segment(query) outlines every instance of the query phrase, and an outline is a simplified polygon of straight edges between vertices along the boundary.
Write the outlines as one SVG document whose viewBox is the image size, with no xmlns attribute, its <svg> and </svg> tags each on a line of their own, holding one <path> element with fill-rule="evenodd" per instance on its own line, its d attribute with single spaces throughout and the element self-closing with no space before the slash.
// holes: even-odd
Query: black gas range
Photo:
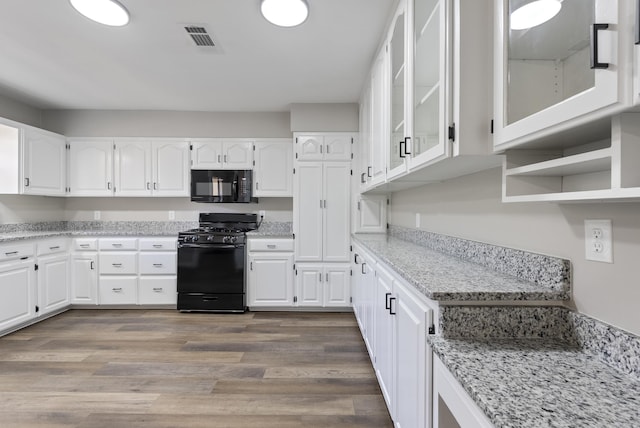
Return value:
<svg viewBox="0 0 640 428">
<path fill-rule="evenodd" d="M 184 312 L 244 312 L 246 308 L 246 247 L 246 232 L 254 230 L 258 227 L 257 214 L 217 213 L 200 213 L 198 228 L 178 233 L 178 278 L 177 282 L 178 300 L 177 309 Z"/>
</svg>

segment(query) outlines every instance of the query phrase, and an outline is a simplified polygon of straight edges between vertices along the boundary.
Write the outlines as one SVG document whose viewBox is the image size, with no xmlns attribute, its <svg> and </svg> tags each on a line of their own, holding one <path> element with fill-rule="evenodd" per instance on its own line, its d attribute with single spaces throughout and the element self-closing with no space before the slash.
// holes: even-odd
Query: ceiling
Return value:
<svg viewBox="0 0 640 428">
<path fill-rule="evenodd" d="M 0 18 L 0 94 L 42 109 L 182 110 L 187 111 L 288 111 L 291 103 L 330 103 L 357 102 L 362 86 L 392 7 L 395 0 L 308 0 L 311 15 L 303 25 L 292 28 L 280 28 L 268 23 L 259 13 L 260 0 L 119 0 L 131 13 L 131 21 L 126 27 L 108 27 L 93 22 L 78 14 L 67 0 L 3 0 Z M 192 24 L 205 26 L 216 44 L 216 48 L 196 47 L 184 27 Z"/>
</svg>

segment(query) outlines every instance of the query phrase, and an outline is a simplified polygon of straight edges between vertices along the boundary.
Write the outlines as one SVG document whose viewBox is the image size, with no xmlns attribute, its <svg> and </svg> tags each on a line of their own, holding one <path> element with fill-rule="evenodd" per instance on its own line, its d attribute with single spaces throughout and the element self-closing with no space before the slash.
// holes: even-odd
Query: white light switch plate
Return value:
<svg viewBox="0 0 640 428">
<path fill-rule="evenodd" d="M 605 220 L 585 220 L 585 256 L 587 260 L 598 261 L 608 263 L 613 263 L 612 244 L 612 221 L 607 219 Z"/>
</svg>

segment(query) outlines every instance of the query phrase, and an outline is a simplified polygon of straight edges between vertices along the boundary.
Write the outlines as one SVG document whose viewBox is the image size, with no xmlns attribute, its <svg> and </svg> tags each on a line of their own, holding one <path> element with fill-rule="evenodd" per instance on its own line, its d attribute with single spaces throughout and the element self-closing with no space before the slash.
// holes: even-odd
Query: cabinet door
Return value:
<svg viewBox="0 0 640 428">
<path fill-rule="evenodd" d="M 355 233 L 383 233 L 386 231 L 387 215 L 387 199 L 386 195 L 360 195 L 357 204 L 355 212 L 356 218 L 355 226 L 356 230 Z"/>
<path fill-rule="evenodd" d="M 313 161 L 322 160 L 324 157 L 324 140 L 323 136 L 312 135 L 314 136 L 300 136 L 296 137 L 296 145 L 297 155 L 296 159 L 299 161 Z"/>
<path fill-rule="evenodd" d="M 411 128 L 407 127 L 406 106 L 406 97 L 407 67 L 406 54 L 407 0 L 401 0 L 391 28 L 387 45 L 387 62 L 389 69 L 388 81 L 389 95 L 389 113 L 388 117 L 390 133 L 388 160 L 388 164 L 387 179 L 406 173 L 407 165 L 406 159 L 410 152 L 407 146 L 407 130 Z"/>
<path fill-rule="evenodd" d="M 298 263 L 296 266 L 296 276 L 295 278 L 296 286 L 297 306 L 310 306 L 319 307 L 323 306 L 323 287 L 325 283 L 324 281 L 322 264 L 304 264 Z"/>
<path fill-rule="evenodd" d="M 223 141 L 223 159 L 224 169 L 231 169 L 248 170 L 253 168 L 253 143 L 250 141 Z"/>
<path fill-rule="evenodd" d="M 66 307 L 70 304 L 69 291 L 70 276 L 69 273 L 69 257 L 67 254 L 38 258 L 38 302 L 40 314 L 46 314 Z"/>
<path fill-rule="evenodd" d="M 414 9 L 413 36 L 413 56 L 413 130 L 410 145 L 410 168 L 424 164 L 449 154 L 448 135 L 444 135 L 448 118 L 445 109 L 448 99 L 446 95 L 448 91 L 446 77 L 448 59 L 446 33 L 447 28 L 446 21 L 447 5 L 444 1 L 422 0 L 413 0 Z"/>
<path fill-rule="evenodd" d="M 371 171 L 370 170 L 371 132 L 372 122 L 371 117 L 372 113 L 371 104 L 371 88 L 370 81 L 363 93 L 359 108 L 359 126 L 360 132 L 357 147 L 357 160 L 355 164 L 359 166 L 356 169 L 358 173 L 357 180 L 361 191 L 364 191 L 369 185 Z"/>
<path fill-rule="evenodd" d="M 361 293 L 362 305 L 361 312 L 363 312 L 363 322 L 366 334 L 364 340 L 372 360 L 375 355 L 375 320 L 377 287 L 375 273 L 375 262 L 363 254 L 363 258 L 360 271 L 362 275 Z"/>
<path fill-rule="evenodd" d="M 177 197 L 190 195 L 190 176 L 189 147 L 187 142 L 154 142 L 152 146 L 153 154 L 153 196 L 172 196 Z"/>
<path fill-rule="evenodd" d="M 254 184 L 253 195 L 256 197 L 291 197 L 293 193 L 293 145 L 291 140 L 284 140 L 275 142 L 255 141 L 254 160 L 255 165 L 253 169 Z"/>
<path fill-rule="evenodd" d="M 352 147 L 353 139 L 351 135 L 334 135 L 328 134 L 324 136 L 324 161 L 350 161 L 351 159 Z"/>
<path fill-rule="evenodd" d="M 293 305 L 294 290 L 293 279 L 293 255 L 290 253 L 270 253 L 268 254 L 249 254 L 249 263 L 248 300 L 250 307 L 278 307 L 282 306 L 287 307 Z"/>
<path fill-rule="evenodd" d="M 375 369 L 381 390 L 389 410 L 391 416 L 395 421 L 394 400 L 394 388 L 393 384 L 394 376 L 395 321 L 393 310 L 397 307 L 393 300 L 393 284 L 391 275 L 385 270 L 378 266 L 376 272 L 375 313 L 374 317 L 375 327 Z"/>
<path fill-rule="evenodd" d="M 69 142 L 70 147 L 69 154 L 69 184 L 71 196 L 113 196 L 113 142 L 109 141 L 74 141 Z"/>
<path fill-rule="evenodd" d="M 0 264 L 0 331 L 13 327 L 29 320 L 35 317 L 34 274 L 34 264 L 32 259 L 27 261 L 13 262 L 8 262 Z"/>
<path fill-rule="evenodd" d="M 118 141 L 115 145 L 115 196 L 150 196 L 152 191 L 152 165 L 151 146 L 150 142 L 126 141 Z"/>
<path fill-rule="evenodd" d="M 511 18 L 521 4 L 519 0 L 496 0 L 496 54 L 494 67 L 495 79 L 495 110 L 494 145 L 499 149 L 511 147 L 534 138 L 540 138 L 554 131 L 565 130 L 573 124 L 583 124 L 595 119 L 621 110 L 630 104 L 629 95 L 624 89 L 629 87 L 632 74 L 629 70 L 628 48 L 632 42 L 628 39 L 631 32 L 625 24 L 632 11 L 626 9 L 632 3 L 615 0 L 566 0 L 558 4 L 560 10 L 553 18 L 534 27 L 527 28 Z M 595 30 L 595 38 L 590 29 L 593 24 L 609 25 Z"/>
<path fill-rule="evenodd" d="M 367 170 L 368 178 L 372 186 L 384 182 L 386 178 L 386 155 L 389 139 L 389 133 L 387 125 L 386 115 L 388 111 L 388 95 L 386 82 L 388 73 L 385 53 L 384 48 L 373 65 L 372 72 L 371 119 L 372 123 L 371 130 L 371 142 L 369 166 L 371 167 L 371 171 Z"/>
<path fill-rule="evenodd" d="M 138 304 L 143 305 L 149 305 L 153 304 L 160 305 L 173 305 L 177 304 L 177 277 L 174 275 L 154 276 L 143 276 L 145 275 L 139 277 L 138 286 Z"/>
<path fill-rule="evenodd" d="M 351 171 L 350 164 L 334 162 L 335 163 L 324 163 L 323 184 L 323 220 L 322 225 L 324 238 L 323 249 L 323 260 L 329 262 L 348 262 L 350 255 L 350 187 Z M 303 228 L 306 235 L 310 232 Z M 320 223 L 315 223 L 317 229 Z"/>
<path fill-rule="evenodd" d="M 66 140 L 61 136 L 40 132 L 30 128 L 25 129 L 24 152 L 24 194 L 61 196 L 66 194 Z"/>
<path fill-rule="evenodd" d="M 311 162 L 298 164 L 294 178 L 293 219 L 295 238 L 295 251 L 296 261 L 322 261 L 323 253 L 323 171 L 323 163 Z M 348 191 L 347 180 L 339 184 L 342 189 L 337 189 L 338 192 Z M 336 240 L 349 239 L 349 233 L 344 236 L 339 236 Z M 331 233 L 339 233 L 335 231 Z"/>
<path fill-rule="evenodd" d="M 97 268 L 97 253 L 74 253 L 71 258 L 71 303 L 76 304 L 97 304 L 98 283 Z"/>
<path fill-rule="evenodd" d="M 350 266 L 347 264 L 324 264 L 324 270 L 323 295 L 324 306 L 329 307 L 349 307 L 351 304 L 351 281 Z"/>
<path fill-rule="evenodd" d="M 129 305 L 137 303 L 137 290 L 138 276 L 114 276 L 101 276 L 99 282 L 99 301 L 100 305 L 124 304 Z"/>
<path fill-rule="evenodd" d="M 208 141 L 193 142 L 192 157 L 192 169 L 221 169 L 223 164 L 222 151 L 222 141 L 216 140 L 212 140 Z"/>
<path fill-rule="evenodd" d="M 432 321 L 432 311 L 415 298 L 401 287 L 396 284 L 397 305 L 394 309 L 396 313 L 396 357 L 395 361 L 396 375 L 395 382 L 396 388 L 394 401 L 396 406 L 395 410 L 397 427 L 421 427 L 428 426 L 427 418 L 430 413 L 430 403 L 427 398 L 427 390 L 428 380 L 431 376 L 427 369 L 426 343 L 425 339 Z"/>
</svg>

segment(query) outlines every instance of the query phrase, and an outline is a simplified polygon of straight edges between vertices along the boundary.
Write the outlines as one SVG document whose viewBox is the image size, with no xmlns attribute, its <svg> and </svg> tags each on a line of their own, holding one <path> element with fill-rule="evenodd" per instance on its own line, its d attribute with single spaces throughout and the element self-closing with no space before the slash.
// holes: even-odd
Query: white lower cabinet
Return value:
<svg viewBox="0 0 640 428">
<path fill-rule="evenodd" d="M 138 278 L 137 276 L 127 275 L 124 276 L 116 275 L 105 276 L 101 275 L 99 282 L 99 299 L 100 305 L 127 305 L 136 304 L 137 300 L 137 290 Z"/>
<path fill-rule="evenodd" d="M 482 411 L 444 365 L 438 357 L 433 357 L 433 415 L 432 428 L 493 428 L 494 426 L 487 418 Z"/>
<path fill-rule="evenodd" d="M 429 300 L 415 292 L 412 287 L 390 269 L 373 257 L 359 245 L 354 244 L 353 249 L 352 269 L 354 273 L 353 302 L 354 310 L 366 344 L 369 351 L 382 393 L 396 428 L 428 427 L 431 416 L 431 398 L 430 394 L 431 378 L 431 353 L 426 344 L 426 337 L 433 325 L 434 312 L 437 308 L 437 303 Z"/>
<path fill-rule="evenodd" d="M 173 305 L 177 304 L 177 243 L 176 238 L 139 238 L 139 245 L 140 251 L 139 255 L 137 301 L 138 305 Z"/>
<path fill-rule="evenodd" d="M 177 279 L 175 275 L 165 275 L 161 276 L 153 275 L 141 275 L 138 284 L 138 304 L 143 305 L 164 305 L 171 304 L 175 305 L 177 302 Z"/>
<path fill-rule="evenodd" d="M 0 248 L 0 331 L 4 331 L 35 318 L 36 314 L 35 291 L 35 264 L 33 256 L 33 245 L 21 245 L 17 246 L 7 245 Z"/>
<path fill-rule="evenodd" d="M 73 240 L 71 260 L 71 293 L 70 300 L 72 304 L 90 304 L 94 305 L 98 304 L 98 265 L 97 242 L 97 238 L 77 238 Z"/>
<path fill-rule="evenodd" d="M 349 307 L 351 303 L 350 276 L 351 269 L 349 264 L 343 263 L 330 264 L 324 263 L 297 263 L 295 271 L 296 299 L 297 306 L 323 307 Z"/>
<path fill-rule="evenodd" d="M 99 305 L 137 304 L 137 293 L 138 271 L 137 260 L 138 256 L 137 252 L 131 251 L 101 251 L 99 254 Z M 129 248 L 135 245 L 136 241 L 129 239 L 118 240 L 114 241 L 105 239 L 99 239 L 99 248 L 109 248 L 115 244 L 120 248 Z M 105 245 L 107 242 L 109 246 Z"/>
<path fill-rule="evenodd" d="M 37 283 L 37 291 L 38 311 L 39 315 L 45 315 L 66 308 L 70 303 L 70 295 L 69 291 L 70 279 L 69 256 L 67 248 L 67 238 L 61 239 L 53 239 L 37 242 L 37 252 L 38 256 L 37 261 L 38 268 Z"/>
<path fill-rule="evenodd" d="M 248 280 L 247 301 L 249 307 L 290 307 L 294 305 L 293 260 L 293 239 L 285 238 L 259 238 L 248 240 Z"/>
</svg>

